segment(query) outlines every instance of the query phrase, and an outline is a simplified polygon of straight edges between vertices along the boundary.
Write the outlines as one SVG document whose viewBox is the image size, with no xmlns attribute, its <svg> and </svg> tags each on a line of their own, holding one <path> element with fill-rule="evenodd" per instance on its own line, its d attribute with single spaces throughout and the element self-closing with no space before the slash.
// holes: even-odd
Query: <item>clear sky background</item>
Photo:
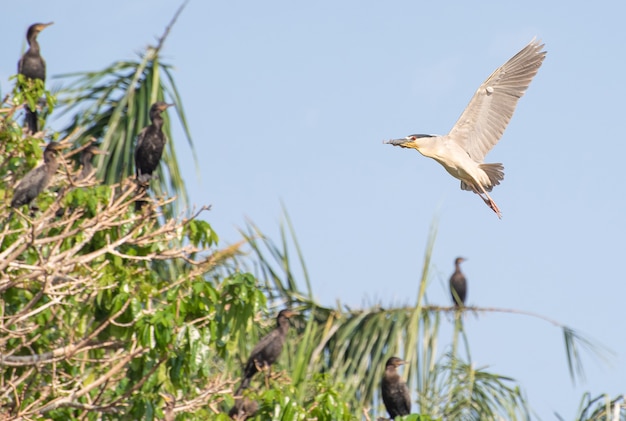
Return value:
<svg viewBox="0 0 626 421">
<path fill-rule="evenodd" d="M 316 296 L 327 306 L 338 300 L 355 307 L 373 304 L 410 305 L 415 300 L 429 228 L 434 219 L 439 220 L 428 297 L 431 303 L 449 305 L 447 282 L 457 255 L 469 258 L 463 267 L 469 282 L 469 305 L 512 308 L 542 314 L 584 332 L 616 353 L 608 367 L 586 357 L 587 381 L 574 386 L 569 379 L 561 331 L 542 321 L 517 315 L 485 314 L 465 318 L 474 363 L 520 381 L 532 406 L 543 420 L 555 419 L 555 411 L 571 420 L 584 392 L 617 394 L 626 392 L 626 281 L 625 277 L 626 190 L 624 186 L 626 69 L 626 3 L 615 1 L 436 2 L 402 1 L 239 1 L 217 2 L 191 0 L 173 30 L 162 53 L 173 64 L 201 166 L 199 181 L 183 134 L 175 122 L 174 135 L 190 197 L 195 204 L 213 204 L 208 219 L 225 244 L 239 239 L 236 229 L 249 217 L 276 240 L 284 203 L 292 219 L 305 256 Z M 52 86 L 59 82 L 50 76 L 76 71 L 101 69 L 116 60 L 131 58 L 161 34 L 180 3 L 173 1 L 112 0 L 105 2 L 59 0 L 3 3 L 0 79 L 3 93 L 9 90 L 8 76 L 14 74 L 29 23 L 55 21 L 39 38 Z M 506 178 L 491 194 L 503 212 L 502 221 L 475 195 L 466 191 L 436 163 L 415 152 L 381 144 L 383 140 L 418 133 L 447 134 L 479 85 L 496 69 L 536 36 L 546 43 L 547 58 L 523 99 L 502 139 L 485 161 L 504 163 Z"/>
</svg>

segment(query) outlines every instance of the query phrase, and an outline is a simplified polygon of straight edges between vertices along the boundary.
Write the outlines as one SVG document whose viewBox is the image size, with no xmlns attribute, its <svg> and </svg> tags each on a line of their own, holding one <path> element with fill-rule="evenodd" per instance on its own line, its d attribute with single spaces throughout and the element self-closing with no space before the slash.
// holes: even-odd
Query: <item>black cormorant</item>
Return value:
<svg viewBox="0 0 626 421">
<path fill-rule="evenodd" d="M 103 151 L 95 144 L 91 144 L 82 151 L 80 159 L 82 169 L 76 181 L 81 181 L 86 179 L 94 170 L 92 163 L 93 155 L 105 155 L 109 153 Z"/>
<path fill-rule="evenodd" d="M 450 287 L 450 291 L 453 303 L 457 307 L 462 307 L 465 303 L 467 292 L 467 282 L 465 277 L 461 271 L 460 264 L 467 259 L 458 256 L 455 260 L 455 271 L 450 278 L 449 283 Z"/>
<path fill-rule="evenodd" d="M 280 311 L 277 317 L 277 327 L 271 332 L 260 340 L 253 349 L 247 362 L 244 368 L 244 374 L 243 379 L 235 395 L 240 395 L 241 391 L 249 386 L 251 379 L 259 370 L 272 365 L 278 358 L 282 350 L 287 332 L 289 328 L 289 323 L 288 319 L 293 316 L 299 314 L 288 309 L 285 309 Z"/>
<path fill-rule="evenodd" d="M 45 28 L 53 24 L 53 22 L 44 24 L 42 23 L 35 23 L 28 28 L 26 36 L 29 46 L 28 50 L 21 57 L 18 62 L 18 73 L 30 79 L 39 79 L 45 82 L 46 74 L 46 64 L 40 53 L 40 48 L 37 39 L 38 34 Z M 25 106 L 26 117 L 25 122 L 32 135 L 38 131 L 38 119 L 36 110 L 32 110 L 27 106 Z"/>
<path fill-rule="evenodd" d="M 57 152 L 65 147 L 56 142 L 50 142 L 45 149 L 43 154 L 44 164 L 40 165 L 29 172 L 20 181 L 15 188 L 14 194 L 11 203 L 11 207 L 15 208 L 31 202 L 46 188 L 57 170 L 59 164 L 57 158 Z"/>
<path fill-rule="evenodd" d="M 165 134 L 162 132 L 163 120 L 161 113 L 169 107 L 175 105 L 162 102 L 155 102 L 150 109 L 150 118 L 152 123 L 141 131 L 138 136 L 135 151 L 136 177 L 139 182 L 143 184 L 150 180 L 153 172 L 157 169 L 161 158 L 166 140 Z"/>
<path fill-rule="evenodd" d="M 397 371 L 397 367 L 407 362 L 396 357 L 392 357 L 387 360 L 384 374 L 382 382 L 382 396 L 384 404 L 391 419 L 395 419 L 396 416 L 410 415 L 411 401 L 409 391 L 407 386 L 401 379 Z"/>
</svg>

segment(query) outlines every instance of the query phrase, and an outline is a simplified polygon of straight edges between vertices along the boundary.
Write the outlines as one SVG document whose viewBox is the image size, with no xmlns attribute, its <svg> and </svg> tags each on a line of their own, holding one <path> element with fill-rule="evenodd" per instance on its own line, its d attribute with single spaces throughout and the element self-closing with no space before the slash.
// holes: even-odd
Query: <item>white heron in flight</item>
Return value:
<svg viewBox="0 0 626 421">
<path fill-rule="evenodd" d="M 533 39 L 530 43 L 503 65 L 494 71 L 480 86 L 454 126 L 448 134 L 443 136 L 420 134 L 415 134 L 385 142 L 396 146 L 415 149 L 425 156 L 434 159 L 442 165 L 448 173 L 461 181 L 461 189 L 477 193 L 493 211 L 501 218 L 500 210 L 488 193 L 504 179 L 504 166 L 500 163 L 484 163 L 484 157 L 500 139 L 512 116 L 518 101 L 523 95 L 542 64 L 546 54 L 540 41 Z"/>
</svg>

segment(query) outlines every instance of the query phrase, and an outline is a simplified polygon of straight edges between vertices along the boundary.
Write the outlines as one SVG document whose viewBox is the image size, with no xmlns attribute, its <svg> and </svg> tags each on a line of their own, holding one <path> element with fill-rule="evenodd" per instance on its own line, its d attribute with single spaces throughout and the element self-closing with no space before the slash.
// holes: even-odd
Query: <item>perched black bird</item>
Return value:
<svg viewBox="0 0 626 421">
<path fill-rule="evenodd" d="M 450 287 L 450 291 L 453 303 L 457 307 L 462 307 L 465 303 L 467 292 L 467 282 L 465 277 L 460 268 L 460 264 L 467 259 L 458 256 L 455 260 L 455 271 L 450 278 L 449 283 Z"/>
<path fill-rule="evenodd" d="M 259 406 L 257 402 L 248 398 L 249 397 L 235 398 L 235 404 L 229 412 L 229 416 L 236 421 L 242 421 L 247 420 L 251 418 L 255 415 L 258 410 Z"/>
<path fill-rule="evenodd" d="M 46 188 L 57 170 L 59 164 L 57 158 L 57 152 L 64 148 L 58 142 L 50 142 L 45 149 L 43 155 L 44 163 L 27 173 L 17 185 L 11 203 L 11 207 L 15 208 L 31 202 Z"/>
<path fill-rule="evenodd" d="M 81 181 L 86 179 L 94 170 L 92 163 L 93 155 L 107 155 L 108 153 L 99 149 L 98 145 L 94 144 L 91 144 L 82 151 L 81 155 L 80 160 L 82 167 L 81 172 L 75 181 Z"/>
<path fill-rule="evenodd" d="M 106 155 L 109 153 L 99 149 L 97 145 L 92 143 L 84 149 L 82 151 L 80 157 L 80 161 L 82 168 L 81 173 L 72 180 L 75 182 L 81 182 L 87 179 L 91 175 L 94 170 L 92 163 L 93 155 Z M 56 213 L 56 217 L 63 217 L 68 209 L 60 206 Z M 70 206 L 69 213 L 73 212 L 74 208 Z"/>
<path fill-rule="evenodd" d="M 278 358 L 282 350 L 287 332 L 289 328 L 289 323 L 288 319 L 293 316 L 299 314 L 288 309 L 285 309 L 280 311 L 277 317 L 277 327 L 271 332 L 260 340 L 253 349 L 249 358 L 244 368 L 244 375 L 241 384 L 235 394 L 239 396 L 241 391 L 249 386 L 251 379 L 260 369 L 269 368 Z"/>
<path fill-rule="evenodd" d="M 411 402 L 409 391 L 407 386 L 401 379 L 397 371 L 397 367 L 407 362 L 396 357 L 392 357 L 387 360 L 384 374 L 382 382 L 382 396 L 384 404 L 391 419 L 395 419 L 396 416 L 402 416 L 410 414 Z"/>
<path fill-rule="evenodd" d="M 141 131 L 138 136 L 135 151 L 136 177 L 140 183 L 146 183 L 152 178 L 152 174 L 158 167 L 164 148 L 166 137 L 162 131 L 163 121 L 161 113 L 169 107 L 175 105 L 162 102 L 155 102 L 150 109 L 150 118 L 152 123 Z"/>
<path fill-rule="evenodd" d="M 28 50 L 21 57 L 18 62 L 18 73 L 30 79 L 39 79 L 45 82 L 46 74 L 46 64 L 40 53 L 40 48 L 37 39 L 38 34 L 47 27 L 53 24 L 53 22 L 44 24 L 42 23 L 35 23 L 28 28 L 26 36 L 29 46 Z M 32 110 L 26 105 L 25 110 L 26 114 L 25 123 L 31 133 L 36 133 L 38 130 L 38 119 L 36 110 Z"/>
</svg>

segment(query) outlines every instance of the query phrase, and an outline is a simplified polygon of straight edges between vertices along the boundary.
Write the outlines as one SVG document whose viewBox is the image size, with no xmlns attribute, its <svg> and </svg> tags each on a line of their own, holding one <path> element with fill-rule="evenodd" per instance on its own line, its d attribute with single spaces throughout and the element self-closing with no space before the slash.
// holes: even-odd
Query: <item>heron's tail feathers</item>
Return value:
<svg viewBox="0 0 626 421">
<path fill-rule="evenodd" d="M 495 163 L 491 164 L 482 164 L 478 166 L 488 175 L 490 182 L 490 186 L 484 188 L 488 191 L 491 191 L 494 186 L 499 185 L 504 178 L 504 166 L 500 163 Z"/>
<path fill-rule="evenodd" d="M 494 186 L 499 185 L 504 178 L 504 166 L 500 163 L 495 163 L 491 164 L 480 164 L 479 166 L 487 175 L 489 179 L 490 185 L 482 187 L 488 192 L 490 192 Z M 461 182 L 461 189 L 469 191 L 480 192 L 478 186 L 474 187 L 462 181 Z"/>
</svg>

